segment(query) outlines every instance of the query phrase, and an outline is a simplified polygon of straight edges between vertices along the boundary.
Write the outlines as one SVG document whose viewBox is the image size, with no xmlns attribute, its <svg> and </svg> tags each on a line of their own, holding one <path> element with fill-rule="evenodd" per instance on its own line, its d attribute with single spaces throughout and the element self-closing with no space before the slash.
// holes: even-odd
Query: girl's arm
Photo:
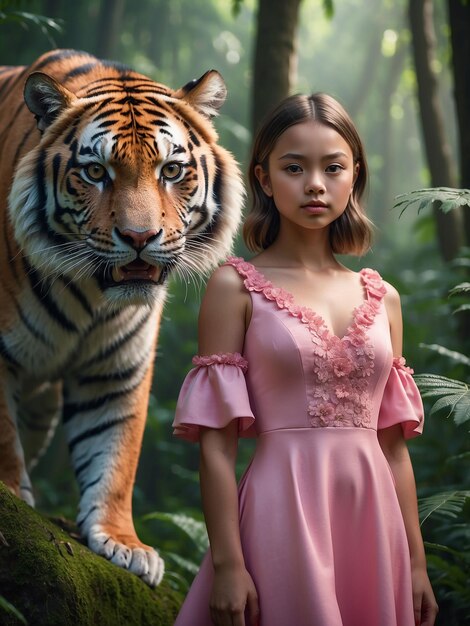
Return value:
<svg viewBox="0 0 470 626">
<path fill-rule="evenodd" d="M 235 472 L 238 441 L 238 424 L 235 420 L 223 429 L 202 428 L 200 435 L 200 482 L 203 508 L 210 542 L 214 574 L 214 581 L 210 602 L 211 615 L 214 623 L 220 626 L 230 625 L 245 626 L 244 613 L 247 607 L 253 626 L 257 623 L 259 610 L 256 590 L 251 577 L 246 570 L 240 539 L 239 524 L 238 493 Z M 218 269 L 210 279 L 201 307 L 199 319 L 199 355 L 209 355 L 221 352 L 227 353 L 242 352 L 247 321 L 251 303 L 249 296 L 242 288 L 240 280 L 232 268 L 224 266 Z"/>
<path fill-rule="evenodd" d="M 402 430 L 401 425 L 397 425 L 378 431 L 378 438 L 384 454 L 389 464 L 395 480 L 397 494 L 405 526 L 411 559 L 413 595 L 413 601 L 416 624 L 422 626 L 430 626 L 434 624 L 438 609 L 427 573 L 425 552 L 419 522 L 415 481 L 411 461 Z M 394 356 L 402 356 L 402 321 L 400 299 L 398 294 L 394 288 L 389 285 L 385 302 L 390 323 L 390 329 Z"/>
</svg>

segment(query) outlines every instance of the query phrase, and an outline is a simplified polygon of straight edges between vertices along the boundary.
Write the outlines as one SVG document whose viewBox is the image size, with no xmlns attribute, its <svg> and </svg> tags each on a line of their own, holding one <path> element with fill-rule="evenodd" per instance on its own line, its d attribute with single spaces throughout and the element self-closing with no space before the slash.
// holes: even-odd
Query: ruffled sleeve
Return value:
<svg viewBox="0 0 470 626">
<path fill-rule="evenodd" d="M 250 405 L 244 374 L 249 364 L 240 353 L 230 353 L 228 354 L 217 354 L 206 357 L 193 357 L 193 363 L 196 367 L 191 370 L 186 377 L 181 388 L 177 404 L 175 418 L 173 424 L 174 429 L 173 434 L 188 441 L 198 442 L 200 427 L 223 428 L 233 420 L 237 418 L 240 436 L 245 437 L 257 436 L 253 428 L 254 418 Z"/>
<path fill-rule="evenodd" d="M 378 429 L 383 429 L 400 423 L 406 439 L 412 438 L 422 433 L 424 418 L 424 411 L 420 393 L 412 376 L 413 370 L 406 366 L 404 357 L 393 358 L 393 364 L 384 392 L 378 420 Z"/>
</svg>

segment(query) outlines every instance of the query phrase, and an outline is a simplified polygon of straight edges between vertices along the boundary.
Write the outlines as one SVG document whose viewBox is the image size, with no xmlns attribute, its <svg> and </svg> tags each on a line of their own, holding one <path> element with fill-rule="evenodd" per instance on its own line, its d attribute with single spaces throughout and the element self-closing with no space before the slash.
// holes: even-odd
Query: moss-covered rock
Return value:
<svg viewBox="0 0 470 626">
<path fill-rule="evenodd" d="M 164 582 L 153 591 L 137 577 L 96 555 L 59 526 L 36 511 L 14 496 L 0 482 L 0 595 L 8 602 L 0 602 L 0 625 L 5 626 L 15 626 L 24 623 L 5 606 L 10 603 L 22 614 L 30 626 L 109 626 L 132 625 L 171 626 L 174 622 L 182 598 Z"/>
</svg>

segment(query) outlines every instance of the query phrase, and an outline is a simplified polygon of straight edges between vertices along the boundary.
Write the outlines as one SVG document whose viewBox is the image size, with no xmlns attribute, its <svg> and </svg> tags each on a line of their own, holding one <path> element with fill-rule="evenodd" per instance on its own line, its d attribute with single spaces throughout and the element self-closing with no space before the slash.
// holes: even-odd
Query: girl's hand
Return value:
<svg viewBox="0 0 470 626">
<path fill-rule="evenodd" d="M 416 626 L 433 626 L 438 612 L 438 607 L 426 570 L 422 568 L 417 569 L 413 569 L 412 574 L 413 601 L 415 621 Z"/>
<path fill-rule="evenodd" d="M 210 601 L 210 609 L 212 620 L 216 626 L 258 626 L 259 620 L 259 609 L 257 591 L 250 575 L 244 567 L 222 567 L 216 568 Z M 249 624 L 245 624 L 245 609 L 247 609 L 250 620 Z"/>
</svg>

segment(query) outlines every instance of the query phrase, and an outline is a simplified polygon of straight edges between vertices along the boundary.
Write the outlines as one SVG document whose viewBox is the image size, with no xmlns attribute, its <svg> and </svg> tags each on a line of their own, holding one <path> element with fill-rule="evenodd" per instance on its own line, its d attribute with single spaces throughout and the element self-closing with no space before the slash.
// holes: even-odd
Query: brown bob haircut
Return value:
<svg viewBox="0 0 470 626">
<path fill-rule="evenodd" d="M 330 243 L 334 253 L 362 256 L 370 247 L 372 236 L 372 222 L 367 218 L 361 203 L 368 181 L 368 169 L 363 145 L 355 126 L 345 109 L 332 97 L 323 93 L 315 93 L 311 95 L 296 95 L 288 97 L 279 104 L 265 120 L 255 136 L 249 170 L 249 180 L 253 204 L 246 218 L 243 228 L 243 234 L 246 245 L 252 252 L 259 252 L 270 246 L 278 235 L 280 224 L 279 215 L 273 199 L 265 194 L 255 174 L 255 167 L 260 164 L 267 172 L 269 156 L 277 140 L 285 130 L 293 125 L 309 121 L 315 121 L 330 127 L 340 134 L 350 147 L 353 155 L 354 164 L 359 166 L 357 177 L 347 206 L 343 214 L 330 225 Z"/>
</svg>

